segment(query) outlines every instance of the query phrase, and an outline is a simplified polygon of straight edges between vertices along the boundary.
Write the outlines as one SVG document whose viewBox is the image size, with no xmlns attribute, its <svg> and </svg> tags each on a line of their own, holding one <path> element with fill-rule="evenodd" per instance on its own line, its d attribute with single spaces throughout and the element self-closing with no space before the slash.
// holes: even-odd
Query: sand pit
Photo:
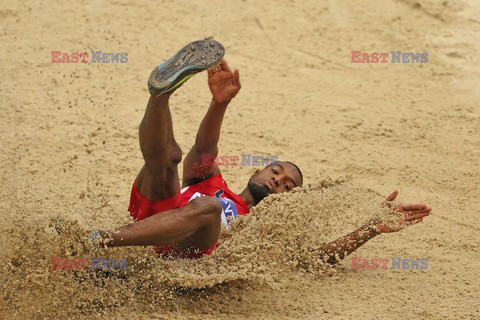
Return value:
<svg viewBox="0 0 480 320">
<path fill-rule="evenodd" d="M 419 319 L 478 319 L 480 238 L 479 210 L 480 152 L 479 63 L 480 8 L 477 1 L 366 1 L 296 1 L 120 2 L 61 2 L 47 5 L 37 2 L 4 2 L 1 8 L 0 164 L 3 187 L 0 191 L 0 319 L 86 318 L 179 319 L 281 319 L 285 318 L 332 319 L 412 318 Z M 241 71 L 242 89 L 228 109 L 222 129 L 219 153 L 273 155 L 298 163 L 304 174 L 306 187 L 289 194 L 271 196 L 222 236 L 222 243 L 214 255 L 198 261 L 165 261 L 157 259 L 149 248 L 92 249 L 85 236 L 94 228 L 113 228 L 130 222 L 127 211 L 131 184 L 143 162 L 138 146 L 138 127 L 148 99 L 147 78 L 152 68 L 191 40 L 212 37 L 226 45 L 226 60 Z M 321 264 L 311 250 L 352 230 L 379 213 L 379 204 L 393 189 L 400 189 L 400 202 L 420 201 L 433 205 L 434 214 L 422 223 L 397 233 L 378 236 L 351 255 L 368 259 L 399 257 L 428 260 L 428 269 L 402 270 L 353 270 L 350 257 L 333 268 Z M 205 72 L 194 77 L 172 97 L 171 107 L 176 139 L 186 154 L 194 141 L 194 135 L 210 101 Z M 51 270 L 51 257 L 80 258 L 102 257 L 128 258 L 129 268 L 115 272 Z M 428 52 L 428 63 L 351 63 L 351 52 Z M 127 63 L 51 63 L 51 52 L 97 52 L 129 53 Z M 241 191 L 255 167 L 222 167 L 223 176 L 233 191 Z"/>
</svg>

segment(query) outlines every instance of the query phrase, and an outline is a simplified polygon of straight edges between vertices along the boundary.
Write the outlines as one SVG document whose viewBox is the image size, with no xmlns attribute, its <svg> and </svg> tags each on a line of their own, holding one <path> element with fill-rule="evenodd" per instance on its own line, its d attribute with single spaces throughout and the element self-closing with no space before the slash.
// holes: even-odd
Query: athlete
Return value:
<svg viewBox="0 0 480 320">
<path fill-rule="evenodd" d="M 129 211 L 135 222 L 113 231 L 96 231 L 91 235 L 95 244 L 111 247 L 120 246 L 155 246 L 158 253 L 164 258 L 198 258 L 212 253 L 218 242 L 222 224 L 227 227 L 232 219 L 248 214 L 250 209 L 271 193 L 286 192 L 303 184 L 302 172 L 296 165 L 287 161 L 277 161 L 258 171 L 251 177 L 245 189 L 239 195 L 230 190 L 223 178 L 216 162 L 206 163 L 203 155 L 210 155 L 213 160 L 217 156 L 221 125 L 228 105 L 241 89 L 239 70 L 232 71 L 223 57 L 225 50 L 221 44 L 213 40 L 199 40 L 189 44 L 152 71 L 148 81 L 148 87 L 151 94 L 139 131 L 140 148 L 144 159 L 144 164 L 133 184 L 131 193 Z M 182 190 L 180 186 L 177 167 L 182 158 L 182 151 L 174 138 L 169 103 L 170 95 L 193 75 L 204 70 L 208 70 L 208 83 L 212 96 L 211 104 L 197 132 L 195 143 L 184 160 Z M 342 259 L 370 239 L 382 233 L 398 231 L 407 226 L 418 223 L 431 212 L 431 208 L 423 203 L 396 206 L 398 217 L 394 222 L 374 221 L 335 241 L 322 247 L 319 253 L 324 261 L 332 264 Z M 396 190 L 387 199 L 386 206 L 397 197 Z"/>
</svg>

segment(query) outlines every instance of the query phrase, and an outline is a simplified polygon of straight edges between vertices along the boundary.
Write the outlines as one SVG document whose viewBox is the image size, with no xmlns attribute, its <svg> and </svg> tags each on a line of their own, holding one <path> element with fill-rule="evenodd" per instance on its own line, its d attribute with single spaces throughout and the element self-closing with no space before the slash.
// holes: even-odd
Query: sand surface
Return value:
<svg viewBox="0 0 480 320">
<path fill-rule="evenodd" d="M 86 318 L 135 319 L 354 319 L 479 319 L 480 200 L 480 55 L 480 2 L 475 0 L 333 1 L 91 1 L 0 1 L 0 180 L 0 319 Z M 131 184 L 143 162 L 138 145 L 138 127 L 148 99 L 146 80 L 152 68 L 191 40 L 213 37 L 224 44 L 230 66 L 240 69 L 242 89 L 227 111 L 220 143 L 220 154 L 239 155 L 246 153 L 278 156 L 298 163 L 305 175 L 305 188 L 287 195 L 271 196 L 222 238 L 222 244 L 213 256 L 197 261 L 159 261 L 148 248 L 127 248 L 92 251 L 84 236 L 92 228 L 112 228 L 130 222 L 127 211 Z M 428 258 L 428 270 L 352 270 L 349 257 L 333 269 L 322 266 L 307 250 L 354 230 L 378 211 L 379 204 L 393 189 L 400 189 L 399 202 L 422 201 L 434 206 L 434 214 L 422 223 L 395 234 L 380 235 L 353 254 L 366 258 Z M 176 138 L 186 155 L 211 98 L 204 73 L 194 77 L 172 97 L 171 108 Z M 129 258 L 129 269 L 113 274 L 50 269 L 50 258 L 98 257 Z M 370 52 L 428 52 L 428 64 L 351 64 L 351 50 Z M 55 49 L 64 52 L 128 52 L 128 63 L 106 64 L 51 64 L 51 54 Z M 241 191 L 255 167 L 224 167 L 221 172 L 233 191 Z"/>
</svg>

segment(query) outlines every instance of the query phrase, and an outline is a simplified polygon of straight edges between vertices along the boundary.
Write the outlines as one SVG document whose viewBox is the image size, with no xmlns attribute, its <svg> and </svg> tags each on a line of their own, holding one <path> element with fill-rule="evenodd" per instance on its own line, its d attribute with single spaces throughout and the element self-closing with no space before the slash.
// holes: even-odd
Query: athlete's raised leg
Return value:
<svg viewBox="0 0 480 320">
<path fill-rule="evenodd" d="M 136 180 L 136 185 L 140 192 L 151 201 L 158 201 L 172 196 L 178 192 L 179 184 L 177 165 L 181 161 L 182 153 L 179 146 L 174 139 L 172 121 L 169 106 L 169 99 L 172 92 L 179 87 L 194 74 L 207 69 L 220 61 L 224 54 L 224 49 L 221 44 L 213 40 L 199 40 L 191 43 L 184 47 L 168 60 L 155 68 L 149 77 L 148 86 L 151 94 L 143 120 L 140 127 L 140 146 L 145 163 Z"/>
</svg>

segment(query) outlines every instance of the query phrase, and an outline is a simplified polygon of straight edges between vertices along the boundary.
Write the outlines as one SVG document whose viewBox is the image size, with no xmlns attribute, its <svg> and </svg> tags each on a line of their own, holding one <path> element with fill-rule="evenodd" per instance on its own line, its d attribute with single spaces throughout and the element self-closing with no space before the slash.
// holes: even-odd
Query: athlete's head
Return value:
<svg viewBox="0 0 480 320">
<path fill-rule="evenodd" d="M 277 161 L 258 171 L 251 177 L 248 183 L 248 188 L 256 204 L 260 202 L 264 198 L 270 194 L 275 193 L 279 193 L 288 191 L 295 187 L 303 185 L 303 177 L 299 168 L 293 163 L 286 161 Z"/>
</svg>

